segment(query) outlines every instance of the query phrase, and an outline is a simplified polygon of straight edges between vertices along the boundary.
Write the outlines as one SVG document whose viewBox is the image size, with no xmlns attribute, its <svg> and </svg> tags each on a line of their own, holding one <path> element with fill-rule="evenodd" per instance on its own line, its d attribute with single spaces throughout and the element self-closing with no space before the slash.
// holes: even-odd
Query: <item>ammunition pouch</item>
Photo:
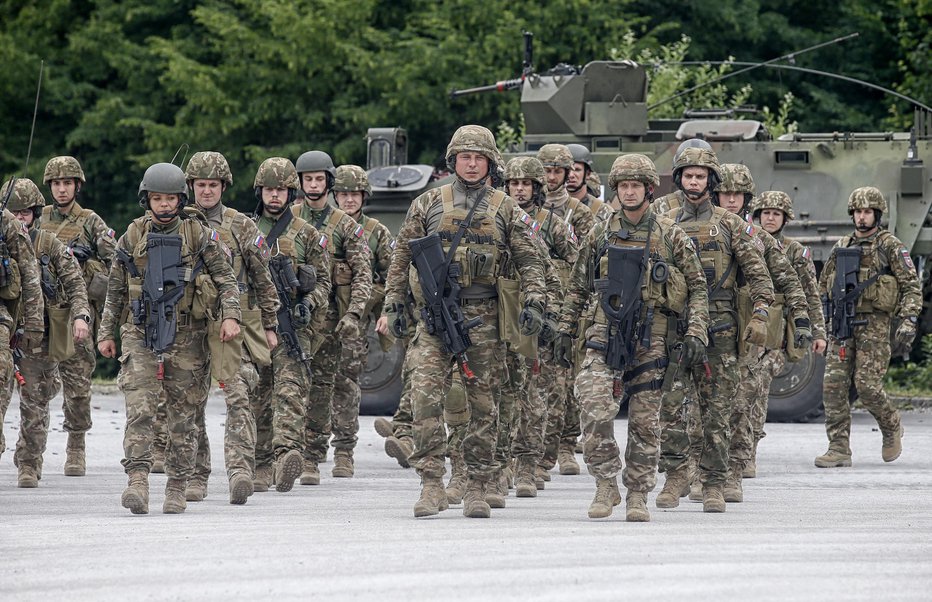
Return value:
<svg viewBox="0 0 932 602">
<path fill-rule="evenodd" d="M 75 352 L 75 346 L 73 336 L 73 324 L 70 307 L 64 306 L 47 305 L 45 309 L 48 319 L 48 359 L 52 362 L 61 362 L 73 356 Z"/>
<path fill-rule="evenodd" d="M 335 286 L 343 286 L 352 284 L 353 273 L 349 263 L 343 260 L 334 259 L 332 269 L 332 284 Z"/>
<path fill-rule="evenodd" d="M 857 310 L 858 313 L 865 313 L 880 312 L 891 314 L 895 312 L 899 298 L 899 285 L 897 279 L 891 274 L 884 273 L 880 275 L 872 285 L 866 288 L 858 301 Z"/>
<path fill-rule="evenodd" d="M 785 338 L 786 344 L 785 349 L 787 360 L 792 363 L 802 360 L 810 350 L 810 346 L 798 347 L 795 344 L 795 326 L 791 320 L 785 320 Z"/>
<path fill-rule="evenodd" d="M 302 264 L 298 266 L 297 275 L 299 284 L 297 290 L 299 295 L 303 296 L 314 291 L 316 289 L 317 279 L 316 269 L 311 264 Z"/>
<path fill-rule="evenodd" d="M 95 259 L 87 259 L 82 265 L 82 270 L 87 288 L 88 299 L 92 303 L 102 307 L 105 302 L 108 285 L 109 273 L 104 263 Z"/>
<path fill-rule="evenodd" d="M 19 300 L 22 294 L 21 279 L 21 275 L 16 260 L 11 257 L 0 258 L 0 279 L 6 283 L 0 287 L 0 299 L 7 300 Z"/>
<path fill-rule="evenodd" d="M 219 292 L 211 277 L 207 274 L 202 274 L 197 275 L 194 281 L 194 293 L 191 308 L 191 314 L 194 319 L 201 320 L 207 319 L 213 321 L 219 320 Z"/>
<path fill-rule="evenodd" d="M 538 335 L 526 336 L 521 334 L 519 326 L 519 316 L 524 306 L 521 292 L 520 281 L 499 277 L 497 281 L 498 295 L 498 322 L 500 339 L 511 346 L 512 350 L 530 359 L 536 359 L 538 350 Z"/>
<path fill-rule="evenodd" d="M 773 304 L 768 308 L 767 337 L 764 347 L 769 350 L 782 349 L 787 328 L 787 321 L 785 315 L 785 302 L 783 294 L 777 293 Z M 750 321 L 753 310 L 753 302 L 750 296 L 750 289 L 746 286 L 738 289 L 736 302 L 737 308 L 737 329 L 739 334 L 738 349 L 739 357 L 744 357 L 750 349 L 748 343 L 741 337 Z M 793 338 L 792 333 L 789 339 Z M 791 327 L 790 332 L 794 332 Z"/>
</svg>

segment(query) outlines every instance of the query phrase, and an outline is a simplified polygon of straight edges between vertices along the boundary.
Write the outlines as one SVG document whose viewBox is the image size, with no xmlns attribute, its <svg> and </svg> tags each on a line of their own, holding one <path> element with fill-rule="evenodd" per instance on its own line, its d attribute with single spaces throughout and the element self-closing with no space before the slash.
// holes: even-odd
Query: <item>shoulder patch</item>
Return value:
<svg viewBox="0 0 932 602">
<path fill-rule="evenodd" d="M 261 249 L 263 246 L 265 242 L 265 237 L 261 234 L 256 237 L 253 244 L 258 248 Z"/>
<path fill-rule="evenodd" d="M 750 240 L 752 240 L 756 248 L 763 254 L 766 250 L 763 242 L 760 237 L 754 237 Z"/>
<path fill-rule="evenodd" d="M 746 228 L 745 229 L 745 233 L 749 236 L 754 236 L 756 232 L 756 230 L 752 224 L 748 224 Z"/>
<path fill-rule="evenodd" d="M 574 244 L 578 244 L 578 238 L 575 232 L 575 229 L 572 224 L 568 224 L 568 230 L 570 237 L 570 239 Z"/>
<path fill-rule="evenodd" d="M 803 247 L 802 257 L 806 259 L 809 259 L 811 255 L 811 252 L 809 247 Z"/>
<path fill-rule="evenodd" d="M 396 239 L 392 238 L 389 244 L 389 247 L 393 250 L 395 249 L 396 245 Z"/>
<path fill-rule="evenodd" d="M 107 236 L 111 238 L 115 238 L 115 232 L 113 229 L 109 228 L 108 228 L 105 233 L 105 236 Z"/>
<path fill-rule="evenodd" d="M 321 235 L 318 244 L 320 248 L 326 250 L 328 243 L 328 239 L 326 235 Z"/>
<path fill-rule="evenodd" d="M 217 230 L 211 229 L 210 234 L 210 240 L 216 242 L 220 240 L 220 236 L 218 231 Z"/>
<path fill-rule="evenodd" d="M 905 265 L 911 270 L 916 270 L 908 250 L 905 246 L 900 248 L 900 254 L 903 259 Z"/>
<path fill-rule="evenodd" d="M 354 236 L 358 238 L 362 236 L 364 230 L 363 226 L 357 225 L 353 232 Z"/>
</svg>

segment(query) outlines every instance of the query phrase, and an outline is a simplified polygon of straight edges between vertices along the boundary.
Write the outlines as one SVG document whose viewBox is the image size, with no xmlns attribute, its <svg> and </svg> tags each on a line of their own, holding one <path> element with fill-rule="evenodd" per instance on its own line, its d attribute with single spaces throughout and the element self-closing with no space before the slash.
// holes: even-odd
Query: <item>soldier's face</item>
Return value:
<svg viewBox="0 0 932 602">
<path fill-rule="evenodd" d="M 53 198 L 59 204 L 66 204 L 70 202 L 74 199 L 76 193 L 77 187 L 76 179 L 72 178 L 59 178 L 50 180 L 50 186 Z"/>
<path fill-rule="evenodd" d="M 358 191 L 348 192 L 342 191 L 335 193 L 335 198 L 338 206 L 345 212 L 351 215 L 355 215 L 360 212 L 363 202 L 363 191 Z"/>
<path fill-rule="evenodd" d="M 762 209 L 760 216 L 760 222 L 765 231 L 771 234 L 775 234 L 781 230 L 783 226 L 785 216 L 783 211 L 775 209 Z"/>
<path fill-rule="evenodd" d="M 683 169 L 681 181 L 684 190 L 697 194 L 705 190 L 708 182 L 708 169 L 704 167 L 690 166 Z M 694 202 L 705 200 L 706 195 L 702 196 Z M 688 197 L 690 201 L 694 201 L 692 197 Z"/>
<path fill-rule="evenodd" d="M 719 203 L 722 208 L 732 213 L 738 214 L 742 209 L 745 200 L 743 192 L 719 192 L 718 195 Z"/>
<path fill-rule="evenodd" d="M 155 220 L 160 223 L 167 223 L 171 221 L 176 217 L 180 199 L 179 195 L 153 192 L 149 194 L 149 206 Z"/>
<path fill-rule="evenodd" d="M 455 165 L 455 172 L 462 180 L 472 183 L 482 181 L 488 176 L 489 170 L 489 161 L 487 157 L 481 153 L 471 152 L 461 152 L 456 154 Z"/>
<path fill-rule="evenodd" d="M 856 228 L 860 231 L 864 232 L 869 231 L 876 226 L 875 219 L 875 214 L 873 209 L 854 209 L 853 218 Z"/>
<path fill-rule="evenodd" d="M 12 212 L 18 220 L 22 222 L 27 228 L 31 226 L 34 220 L 34 213 L 31 207 L 26 209 L 14 211 Z"/>
<path fill-rule="evenodd" d="M 529 203 L 533 194 L 533 181 L 529 179 L 514 179 L 508 181 L 508 194 L 522 205 Z"/>
<path fill-rule="evenodd" d="M 564 183 L 567 178 L 566 169 L 561 167 L 545 166 L 545 177 L 549 190 L 554 191 L 560 188 Z"/>
<path fill-rule="evenodd" d="M 308 195 L 317 198 L 323 195 L 327 192 L 327 173 L 322 171 L 320 172 L 306 172 L 301 174 L 301 182 L 303 191 Z"/>
<path fill-rule="evenodd" d="M 575 162 L 568 176 L 567 184 L 569 189 L 576 192 L 580 187 L 585 186 L 586 172 L 586 167 L 585 163 Z"/>
<path fill-rule="evenodd" d="M 647 188 L 643 182 L 632 180 L 625 180 L 618 183 L 616 187 L 616 193 L 622 209 L 635 210 L 639 209 L 643 204 L 646 197 Z"/>
<path fill-rule="evenodd" d="M 216 206 L 220 202 L 223 189 L 223 185 L 220 180 L 212 179 L 195 179 L 192 186 L 194 193 L 195 201 L 199 207 L 206 209 L 210 209 Z"/>
<path fill-rule="evenodd" d="M 288 202 L 288 189 L 285 187 L 262 187 L 262 200 L 265 211 L 273 215 L 281 214 Z"/>
</svg>

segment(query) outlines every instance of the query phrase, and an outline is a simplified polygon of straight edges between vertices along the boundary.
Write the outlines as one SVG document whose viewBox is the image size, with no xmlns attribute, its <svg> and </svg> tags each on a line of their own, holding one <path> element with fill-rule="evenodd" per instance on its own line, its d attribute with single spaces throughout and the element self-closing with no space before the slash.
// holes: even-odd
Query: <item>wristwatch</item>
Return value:
<svg viewBox="0 0 932 602">
<path fill-rule="evenodd" d="M 83 320 L 88 324 L 90 324 L 91 318 L 92 317 L 88 314 L 79 314 L 74 316 L 75 321 L 79 319 Z"/>
</svg>

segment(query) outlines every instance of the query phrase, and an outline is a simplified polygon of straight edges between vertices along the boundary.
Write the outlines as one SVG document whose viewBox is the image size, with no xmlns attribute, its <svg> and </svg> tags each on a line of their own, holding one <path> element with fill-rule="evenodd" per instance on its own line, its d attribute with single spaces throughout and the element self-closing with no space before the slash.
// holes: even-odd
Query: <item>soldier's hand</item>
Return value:
<svg viewBox="0 0 932 602">
<path fill-rule="evenodd" d="M 312 313 L 309 307 L 303 301 L 295 304 L 291 311 L 292 320 L 295 326 L 299 328 L 305 328 L 310 324 L 312 317 Z"/>
<path fill-rule="evenodd" d="M 81 342 L 89 336 L 90 330 L 88 323 L 82 318 L 76 318 L 73 324 L 73 337 L 75 342 Z"/>
<path fill-rule="evenodd" d="M 341 337 L 357 337 L 359 334 L 359 320 L 353 313 L 346 313 L 340 320 L 335 329 L 335 334 Z"/>
<path fill-rule="evenodd" d="M 387 316 L 383 315 L 377 319 L 375 329 L 376 333 L 384 336 L 388 336 L 388 320 Z"/>
<path fill-rule="evenodd" d="M 117 350 L 115 341 L 111 339 L 107 340 L 103 340 L 98 343 L 97 347 L 102 356 L 109 358 L 115 358 Z"/>
<path fill-rule="evenodd" d="M 764 346 L 767 339 L 767 321 L 768 317 L 765 311 L 759 310 L 755 310 L 743 333 L 743 340 L 747 341 L 750 345 Z"/>
<path fill-rule="evenodd" d="M 806 317 L 802 319 L 796 319 L 794 322 L 794 343 L 796 348 L 802 349 L 809 346 L 812 342 L 813 338 L 810 322 Z"/>
<path fill-rule="evenodd" d="M 392 334 L 397 338 L 403 338 L 407 330 L 407 320 L 405 314 L 404 306 L 400 304 L 392 304 L 385 307 L 384 313 L 379 319 L 376 330 L 381 334 L 388 335 L 388 326 L 391 325 Z M 384 327 L 384 331 L 379 329 Z"/>
<path fill-rule="evenodd" d="M 915 317 L 909 317 L 902 320 L 894 335 L 894 346 L 898 352 L 894 355 L 904 355 L 908 354 L 917 333 L 917 323 Z"/>
<path fill-rule="evenodd" d="M 543 343 L 549 345 L 558 337 L 558 327 L 556 314 L 552 312 L 545 312 L 543 319 L 543 323 L 540 331 L 539 338 Z"/>
<path fill-rule="evenodd" d="M 689 368 L 701 362 L 705 355 L 706 347 L 698 337 L 691 335 L 686 335 L 683 340 L 683 352 L 682 361 L 684 367 Z"/>
<path fill-rule="evenodd" d="M 827 348 L 827 341 L 821 338 L 813 340 L 812 349 L 813 353 L 818 354 L 824 354 Z"/>
<path fill-rule="evenodd" d="M 274 350 L 278 345 L 278 339 L 276 331 L 273 329 L 266 329 L 265 332 L 266 341 L 270 351 Z"/>
<path fill-rule="evenodd" d="M 42 341 L 44 337 L 44 331 L 40 330 L 35 330 L 26 328 L 20 338 L 19 348 L 25 351 L 32 351 L 41 348 Z"/>
<path fill-rule="evenodd" d="M 236 319 L 230 318 L 226 318 L 221 322 L 220 337 L 221 342 L 226 342 L 231 340 L 240 334 L 240 326 Z"/>
<path fill-rule="evenodd" d="M 519 316 L 519 330 L 522 335 L 527 336 L 537 335 L 542 330 L 543 322 L 542 311 L 533 305 L 525 305 Z"/>
<path fill-rule="evenodd" d="M 569 368 L 572 366 L 573 348 L 574 342 L 573 338 L 570 334 L 563 332 L 559 332 L 553 343 L 553 356 L 557 364 L 565 368 Z"/>
</svg>

